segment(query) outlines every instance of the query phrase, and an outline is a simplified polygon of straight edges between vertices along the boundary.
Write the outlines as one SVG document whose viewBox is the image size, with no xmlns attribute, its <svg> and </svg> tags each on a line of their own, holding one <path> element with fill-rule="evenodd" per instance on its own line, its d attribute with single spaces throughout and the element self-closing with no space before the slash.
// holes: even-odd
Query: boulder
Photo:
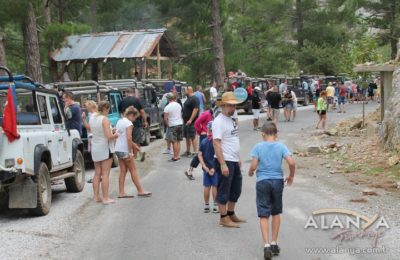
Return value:
<svg viewBox="0 0 400 260">
<path fill-rule="evenodd" d="M 318 154 L 322 152 L 321 148 L 318 146 L 308 146 L 307 148 L 307 152 L 315 154 Z"/>
<path fill-rule="evenodd" d="M 400 159 L 398 155 L 393 155 L 395 156 L 391 156 L 388 160 L 388 162 L 387 160 L 389 166 L 391 167 L 398 164 L 400 161 Z"/>
</svg>

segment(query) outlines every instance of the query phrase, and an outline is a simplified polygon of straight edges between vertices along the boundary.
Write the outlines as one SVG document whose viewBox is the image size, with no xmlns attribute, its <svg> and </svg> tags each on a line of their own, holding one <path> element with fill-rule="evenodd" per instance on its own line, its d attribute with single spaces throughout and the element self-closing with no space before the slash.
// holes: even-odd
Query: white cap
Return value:
<svg viewBox="0 0 400 260">
<path fill-rule="evenodd" d="M 260 87 L 255 87 L 254 90 L 256 90 L 261 91 Z"/>
</svg>

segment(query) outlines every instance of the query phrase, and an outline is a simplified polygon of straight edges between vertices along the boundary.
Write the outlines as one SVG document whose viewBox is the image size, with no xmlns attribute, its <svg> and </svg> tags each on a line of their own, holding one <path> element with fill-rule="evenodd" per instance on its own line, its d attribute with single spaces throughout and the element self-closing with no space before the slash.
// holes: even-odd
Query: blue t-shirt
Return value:
<svg viewBox="0 0 400 260">
<path fill-rule="evenodd" d="M 197 98 L 199 102 L 199 110 L 201 114 L 204 110 L 204 102 L 202 93 L 200 91 L 196 91 L 194 94 Z"/>
<path fill-rule="evenodd" d="M 214 168 L 214 153 L 215 155 L 213 144 L 213 140 L 208 138 L 204 138 L 200 144 L 199 151 L 201 151 L 203 158 L 204 161 L 206 165 L 209 169 Z"/>
<path fill-rule="evenodd" d="M 256 174 L 257 178 L 257 182 L 262 180 L 269 179 L 283 179 L 282 160 L 286 157 L 291 155 L 291 153 L 287 147 L 287 146 L 282 143 L 278 142 L 268 142 L 264 141 L 255 145 L 251 152 L 251 157 L 258 159 L 259 162 Z"/>
<path fill-rule="evenodd" d="M 67 128 L 71 129 L 75 129 L 78 130 L 79 134 L 82 135 L 82 123 L 81 110 L 79 105 L 75 103 L 76 104 L 73 104 L 66 109 L 67 112 L 66 113 L 67 120 L 66 125 L 67 123 Z"/>
</svg>

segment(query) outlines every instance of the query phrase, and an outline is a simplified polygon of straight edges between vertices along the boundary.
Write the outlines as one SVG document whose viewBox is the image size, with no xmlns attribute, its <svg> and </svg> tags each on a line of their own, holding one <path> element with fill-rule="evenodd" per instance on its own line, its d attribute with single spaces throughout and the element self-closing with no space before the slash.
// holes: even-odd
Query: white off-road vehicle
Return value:
<svg viewBox="0 0 400 260">
<path fill-rule="evenodd" d="M 67 191 L 72 192 L 79 192 L 83 190 L 85 183 L 85 169 L 83 155 L 83 145 L 78 130 L 67 129 L 62 104 L 56 91 L 46 89 L 34 83 L 28 78 L 24 76 L 12 76 L 7 69 L 0 67 L 9 73 L 9 77 L 0 77 L 0 197 L 5 198 L 9 208 L 24 208 L 29 209 L 33 215 L 47 215 L 50 209 L 52 199 L 51 182 L 64 179 Z M 3 119 L 3 115 L 10 83 L 11 84 L 17 114 L 17 129 L 20 136 L 17 140 L 10 142 L 1 127 Z"/>
</svg>

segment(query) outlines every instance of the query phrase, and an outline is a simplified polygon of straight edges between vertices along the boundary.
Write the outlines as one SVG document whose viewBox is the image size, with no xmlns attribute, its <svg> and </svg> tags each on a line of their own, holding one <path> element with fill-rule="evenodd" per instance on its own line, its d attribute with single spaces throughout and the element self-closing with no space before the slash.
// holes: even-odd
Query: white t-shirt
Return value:
<svg viewBox="0 0 400 260">
<path fill-rule="evenodd" d="M 164 109 L 164 113 L 167 113 L 168 115 L 168 123 L 169 127 L 171 127 L 181 125 L 183 124 L 182 115 L 181 117 L 182 109 L 182 108 L 180 104 L 176 102 L 170 102 Z"/>
<path fill-rule="evenodd" d="M 238 127 L 236 123 L 232 117 L 228 117 L 220 113 L 214 120 L 212 125 L 213 139 L 220 139 L 221 141 L 222 150 L 225 161 L 240 162 L 240 142 L 238 132 Z"/>
<path fill-rule="evenodd" d="M 216 88 L 212 86 L 210 89 L 210 94 L 211 100 L 216 100 L 217 98 L 218 93 Z"/>
<path fill-rule="evenodd" d="M 119 136 L 118 137 L 116 141 L 115 147 L 115 151 L 120 152 L 130 153 L 129 148 L 127 138 L 127 128 L 131 126 L 133 126 L 132 122 L 126 118 L 123 118 L 119 120 L 116 125 L 116 130 Z"/>
<path fill-rule="evenodd" d="M 297 97 L 294 91 L 291 91 L 292 99 L 295 104 L 297 104 L 298 100 L 297 101 Z"/>
</svg>

